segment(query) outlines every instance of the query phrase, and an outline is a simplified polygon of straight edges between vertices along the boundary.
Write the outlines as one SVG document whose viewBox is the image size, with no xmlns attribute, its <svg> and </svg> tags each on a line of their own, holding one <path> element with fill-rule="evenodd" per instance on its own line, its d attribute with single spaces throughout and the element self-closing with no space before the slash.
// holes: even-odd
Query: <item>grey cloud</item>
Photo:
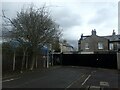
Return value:
<svg viewBox="0 0 120 90">
<path fill-rule="evenodd" d="M 91 19 L 88 23 L 91 24 L 100 24 L 106 21 L 111 18 L 112 18 L 110 14 L 109 12 L 108 14 L 108 11 L 104 9 L 100 9 L 102 10 L 97 11 L 96 16 Z"/>
<path fill-rule="evenodd" d="M 70 10 L 67 8 L 63 8 L 60 10 L 55 12 L 55 15 L 54 15 L 57 23 L 62 27 L 65 28 L 70 28 L 74 26 L 81 25 L 82 21 L 81 17 L 79 17 L 81 16 L 77 14 L 72 12 L 72 10 Z"/>
<path fill-rule="evenodd" d="M 78 45 L 78 40 L 72 40 L 68 39 L 68 41 L 67 39 L 68 43 L 76 49 L 77 49 Z"/>
<path fill-rule="evenodd" d="M 20 12 L 22 8 L 23 9 L 25 9 L 31 4 L 27 2 L 3 2 L 2 5 L 2 9 L 5 13 L 6 16 L 10 18 L 15 18 L 17 14 L 17 12 Z"/>
<path fill-rule="evenodd" d="M 114 9 L 114 4 L 113 7 L 110 3 L 108 6 L 103 6 L 103 7 L 98 9 L 94 17 L 88 21 L 88 24 L 98 24 L 99 25 L 103 23 L 107 23 L 112 22 L 113 19 L 116 18 L 117 11 L 116 13 L 117 10 Z M 116 9 L 117 9 L 117 8 L 116 7 Z"/>
</svg>

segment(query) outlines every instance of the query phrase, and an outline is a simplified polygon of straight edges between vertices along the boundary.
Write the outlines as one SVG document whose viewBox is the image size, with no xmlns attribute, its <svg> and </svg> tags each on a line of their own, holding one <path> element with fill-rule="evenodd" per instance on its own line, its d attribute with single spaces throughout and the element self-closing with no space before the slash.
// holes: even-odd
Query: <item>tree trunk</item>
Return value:
<svg viewBox="0 0 120 90">
<path fill-rule="evenodd" d="M 37 55 L 36 57 L 36 69 L 37 67 Z"/>
<path fill-rule="evenodd" d="M 46 65 L 46 56 L 43 56 L 43 66 L 45 69 Z"/>
<path fill-rule="evenodd" d="M 49 53 L 47 51 L 47 68 L 49 68 Z"/>
<path fill-rule="evenodd" d="M 28 67 L 28 54 L 27 52 L 26 63 L 26 70 Z"/>
<path fill-rule="evenodd" d="M 15 52 L 14 50 L 13 62 L 13 72 L 15 69 Z"/>
<path fill-rule="evenodd" d="M 24 50 L 23 54 L 22 65 L 21 70 L 21 74 L 22 72 L 24 67 L 25 61 L 25 56 L 26 54 Z"/>
<path fill-rule="evenodd" d="M 36 56 L 37 55 L 33 54 L 32 61 L 30 68 L 30 70 L 33 70 L 35 63 Z"/>
<path fill-rule="evenodd" d="M 32 56 L 32 64 L 31 62 L 30 70 L 34 70 L 33 69 L 35 65 L 36 58 L 37 52 L 37 45 L 34 43 L 33 42 L 34 46 L 32 48 L 33 55 Z"/>
<path fill-rule="evenodd" d="M 53 66 L 53 53 L 52 51 L 51 58 L 51 66 Z"/>
</svg>

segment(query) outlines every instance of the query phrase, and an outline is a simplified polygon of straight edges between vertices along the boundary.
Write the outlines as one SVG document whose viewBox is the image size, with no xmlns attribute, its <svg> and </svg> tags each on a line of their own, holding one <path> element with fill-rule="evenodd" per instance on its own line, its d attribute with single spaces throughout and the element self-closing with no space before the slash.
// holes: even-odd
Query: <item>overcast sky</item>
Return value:
<svg viewBox="0 0 120 90">
<path fill-rule="evenodd" d="M 26 7 L 31 4 L 31 2 L 38 8 L 45 3 L 46 3 L 47 7 L 48 5 L 50 10 L 53 18 L 60 26 L 63 30 L 63 37 L 61 38 L 68 40 L 69 43 L 77 47 L 77 42 L 79 39 L 82 33 L 84 34 L 82 35 L 91 35 L 91 31 L 92 29 L 96 29 L 98 37 L 99 36 L 111 35 L 114 28 L 117 35 L 118 33 L 118 1 L 120 0 L 89 0 L 89 3 L 88 0 L 34 0 L 34 3 L 33 0 L 12 0 L 6 0 L 2 1 L 2 2 L 2 9 L 5 10 L 6 15 L 11 18 L 13 18 L 16 16 L 16 12 L 21 10 L 21 8 Z"/>
</svg>

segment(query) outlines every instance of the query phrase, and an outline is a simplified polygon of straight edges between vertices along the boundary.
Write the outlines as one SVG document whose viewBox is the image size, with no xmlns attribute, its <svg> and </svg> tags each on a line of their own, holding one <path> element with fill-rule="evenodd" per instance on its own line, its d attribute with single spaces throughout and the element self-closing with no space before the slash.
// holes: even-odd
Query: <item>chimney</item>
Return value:
<svg viewBox="0 0 120 90">
<path fill-rule="evenodd" d="M 83 34 L 81 34 L 81 41 L 83 38 Z"/>
<path fill-rule="evenodd" d="M 112 35 L 116 35 L 115 31 L 114 29 Z"/>
<path fill-rule="evenodd" d="M 92 30 L 92 35 L 96 35 L 96 30 L 94 30 L 96 29 Z"/>
</svg>

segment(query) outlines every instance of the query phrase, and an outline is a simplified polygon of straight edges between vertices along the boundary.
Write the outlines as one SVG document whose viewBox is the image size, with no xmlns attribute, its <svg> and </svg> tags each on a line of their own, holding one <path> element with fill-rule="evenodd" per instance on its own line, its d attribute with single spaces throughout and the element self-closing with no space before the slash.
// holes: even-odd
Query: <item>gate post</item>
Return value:
<svg viewBox="0 0 120 90">
<path fill-rule="evenodd" d="M 117 69 L 120 70 L 120 52 L 117 52 Z"/>
<path fill-rule="evenodd" d="M 63 53 L 64 52 L 60 53 L 60 65 L 63 65 Z"/>
</svg>

